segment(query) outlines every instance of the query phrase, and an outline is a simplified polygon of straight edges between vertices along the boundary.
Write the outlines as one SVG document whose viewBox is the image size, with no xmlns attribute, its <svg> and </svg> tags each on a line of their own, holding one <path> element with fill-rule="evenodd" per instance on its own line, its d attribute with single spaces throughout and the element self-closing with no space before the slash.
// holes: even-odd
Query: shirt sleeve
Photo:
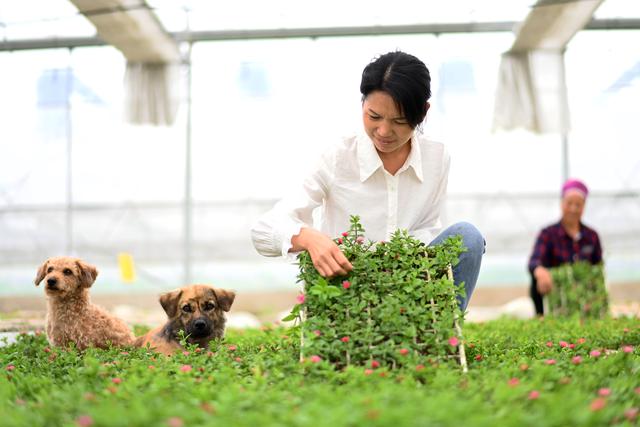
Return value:
<svg viewBox="0 0 640 427">
<path fill-rule="evenodd" d="M 592 254 L 592 256 L 591 263 L 595 265 L 601 263 L 603 259 L 602 258 L 602 249 L 600 239 L 598 234 L 594 230 L 594 250 Z"/>
<path fill-rule="evenodd" d="M 446 149 L 443 154 L 443 159 L 442 172 L 438 182 L 433 203 L 425 216 L 417 227 L 411 231 L 411 235 L 422 242 L 428 245 L 440 232 L 442 228 L 441 215 L 442 207 L 444 203 L 448 184 L 448 178 L 450 166 L 450 157 Z"/>
<path fill-rule="evenodd" d="M 539 266 L 546 266 L 545 262 L 548 252 L 548 237 L 543 229 L 539 234 L 536 240 L 531 257 L 530 256 L 528 267 L 531 274 Z"/>
<path fill-rule="evenodd" d="M 292 246 L 291 238 L 299 233 L 302 227 L 313 227 L 313 211 L 322 204 L 328 193 L 329 186 L 332 179 L 334 168 L 334 152 L 328 152 L 323 155 L 311 174 L 306 177 L 301 186 L 290 195 L 279 201 L 272 209 L 261 216 L 253 225 L 251 231 L 252 242 L 258 253 L 267 257 L 287 256 Z"/>
</svg>

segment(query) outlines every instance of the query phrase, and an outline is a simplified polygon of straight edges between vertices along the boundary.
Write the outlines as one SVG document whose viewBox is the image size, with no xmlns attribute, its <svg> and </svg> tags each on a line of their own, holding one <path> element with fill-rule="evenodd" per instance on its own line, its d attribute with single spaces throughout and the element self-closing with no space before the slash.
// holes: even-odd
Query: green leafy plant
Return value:
<svg viewBox="0 0 640 427">
<path fill-rule="evenodd" d="M 292 329 L 266 325 L 260 329 L 228 329 L 224 340 L 211 342 L 209 350 L 190 348 L 169 358 L 139 348 L 89 349 L 83 352 L 50 346 L 42 332 L 19 335 L 16 341 L 0 347 L 0 410 L 2 427 L 43 426 L 51 427 L 84 426 L 102 427 L 185 426 L 207 426 L 270 427 L 402 426 L 433 425 L 458 427 L 462 419 L 469 426 L 637 426 L 640 418 L 640 322 L 637 317 L 594 320 L 551 318 L 528 320 L 503 319 L 481 323 L 466 322 L 464 330 L 470 368 L 467 375 L 447 364 L 409 363 L 394 370 L 354 366 L 337 370 L 327 363 L 299 362 L 300 340 Z"/>
<path fill-rule="evenodd" d="M 608 314 L 609 300 L 604 277 L 604 268 L 602 264 L 593 265 L 585 261 L 581 261 L 571 264 L 566 264 L 550 269 L 553 278 L 554 288 L 545 298 L 547 311 L 551 316 L 564 317 L 577 316 L 581 318 L 602 318 Z"/>
<path fill-rule="evenodd" d="M 464 316 L 459 307 L 458 299 L 464 297 L 464 286 L 454 287 L 451 266 L 457 264 L 459 255 L 465 250 L 461 237 L 450 238 L 440 245 L 430 247 L 410 236 L 406 230 L 397 230 L 388 242 L 365 241 L 363 228 L 357 216 L 352 216 L 350 229 L 334 240 L 354 267 L 346 277 L 323 278 L 316 270 L 308 253 L 303 251 L 299 256 L 299 280 L 304 286 L 304 291 L 288 319 L 299 318 L 302 337 L 301 358 L 312 357 L 315 361 L 326 360 L 340 367 L 352 365 L 386 366 L 392 368 L 402 365 L 459 359 L 466 369 L 460 325 Z"/>
</svg>

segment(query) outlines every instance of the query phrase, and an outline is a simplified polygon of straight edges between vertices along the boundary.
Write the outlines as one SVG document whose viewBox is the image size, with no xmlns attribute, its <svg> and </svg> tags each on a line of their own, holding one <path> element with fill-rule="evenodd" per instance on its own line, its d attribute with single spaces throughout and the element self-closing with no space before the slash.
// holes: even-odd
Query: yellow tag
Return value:
<svg viewBox="0 0 640 427">
<path fill-rule="evenodd" d="M 118 262 L 120 270 L 121 276 L 122 281 L 126 283 L 132 283 L 135 279 L 135 271 L 133 259 L 132 255 L 128 253 L 118 253 Z"/>
</svg>

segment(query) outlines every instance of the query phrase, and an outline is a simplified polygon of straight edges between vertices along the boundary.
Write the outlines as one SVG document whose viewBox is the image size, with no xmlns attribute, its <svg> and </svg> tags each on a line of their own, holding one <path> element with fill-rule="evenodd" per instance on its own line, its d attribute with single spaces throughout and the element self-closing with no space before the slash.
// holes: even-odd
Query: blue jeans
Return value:
<svg viewBox="0 0 640 427">
<path fill-rule="evenodd" d="M 463 281 L 466 293 L 466 298 L 458 298 L 460 309 L 464 312 L 475 288 L 480 269 L 482 257 L 485 251 L 486 242 L 477 228 L 472 224 L 465 222 L 459 222 L 447 228 L 436 237 L 428 246 L 436 245 L 440 243 L 450 236 L 461 235 L 463 239 L 463 243 L 467 250 L 460 255 L 459 262 L 453 269 L 454 282 L 458 287 Z"/>
</svg>

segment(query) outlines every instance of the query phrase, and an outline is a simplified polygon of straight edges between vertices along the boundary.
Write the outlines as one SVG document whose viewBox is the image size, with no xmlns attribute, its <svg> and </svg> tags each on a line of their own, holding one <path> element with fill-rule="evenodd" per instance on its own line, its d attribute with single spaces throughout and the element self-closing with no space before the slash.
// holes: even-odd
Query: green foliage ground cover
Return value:
<svg viewBox="0 0 640 427">
<path fill-rule="evenodd" d="M 569 426 L 637 425 L 640 394 L 640 320 L 627 318 L 584 321 L 553 319 L 523 321 L 503 319 L 482 324 L 465 324 L 464 334 L 470 371 L 464 375 L 454 362 L 431 364 L 426 360 L 392 370 L 350 366 L 338 371 L 327 362 L 299 362 L 299 336 L 282 327 L 267 327 L 260 330 L 230 330 L 223 342 L 212 343 L 209 352 L 192 350 L 169 359 L 138 349 L 87 350 L 84 354 L 49 347 L 43 334 L 21 336 L 16 343 L 0 348 L 0 425 L 5 426 L 189 426 L 193 425 L 248 426 Z"/>
</svg>

